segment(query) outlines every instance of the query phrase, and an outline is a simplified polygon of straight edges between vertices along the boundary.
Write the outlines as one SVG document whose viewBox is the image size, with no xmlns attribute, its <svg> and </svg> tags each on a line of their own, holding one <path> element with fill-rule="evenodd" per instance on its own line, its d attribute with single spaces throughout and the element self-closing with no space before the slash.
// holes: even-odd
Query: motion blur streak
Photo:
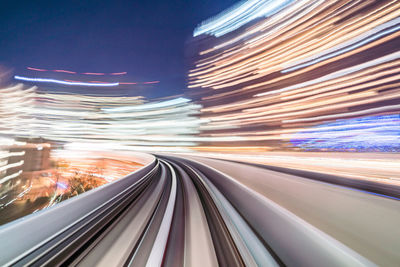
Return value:
<svg viewBox="0 0 400 267">
<path fill-rule="evenodd" d="M 141 96 L 118 95 L 117 88 L 112 88 L 109 95 L 97 95 L 84 86 L 120 86 L 130 90 L 146 84 L 148 89 L 160 81 L 108 83 L 104 81 L 80 82 L 15 76 L 15 80 L 22 80 L 24 84 L 3 84 L 10 72 L 0 73 L 0 220 L 0 241 L 0 266 L 195 266 L 398 266 L 400 261 L 400 15 L 400 2 L 393 0 L 298 0 L 246 0 L 200 24 L 194 31 L 188 51 L 195 55 L 188 76 L 187 94 L 148 100 Z M 75 75 L 112 76 L 89 79 L 94 80 L 121 78 L 126 72 L 99 73 L 86 71 Z M 84 93 L 70 93 L 63 85 L 81 85 Z M 48 75 L 70 76 L 75 73 L 59 69 Z M 46 81 L 43 87 L 27 85 Z M 49 70 L 28 67 L 33 71 L 44 72 Z M 8 211 L 19 213 L 11 220 Z"/>
<path fill-rule="evenodd" d="M 28 70 L 39 71 L 48 71 L 44 69 L 35 68 L 31 67 L 27 67 Z"/>
<path fill-rule="evenodd" d="M 20 76 L 17 75 L 13 77 L 17 80 L 18 80 L 30 82 L 50 83 L 60 84 L 63 85 L 82 86 L 105 87 L 117 86 L 120 84 L 118 83 L 96 83 L 76 82 L 71 82 L 59 80 L 43 78 L 32 78 Z"/>
<path fill-rule="evenodd" d="M 76 74 L 76 72 L 69 71 L 65 70 L 52 70 L 55 72 L 67 73 L 72 74 Z"/>
<path fill-rule="evenodd" d="M 48 209 L 23 220 L 16 221 L 13 226 L 0 228 L 0 238 L 9 242 L 0 244 L 0 264 L 5 265 L 56 265 L 67 264 L 77 266 L 186 266 L 270 266 L 291 265 L 312 266 L 358 266 L 393 265 L 400 259 L 397 251 L 399 244 L 396 234 L 384 235 L 381 228 L 376 228 L 376 220 L 385 225 L 385 232 L 398 233 L 399 201 L 346 188 L 252 166 L 201 157 L 181 157 L 169 155 L 160 155 L 149 161 L 138 171 L 89 193 L 77 196 L 74 200 Z M 51 218 L 59 218 L 63 214 L 71 215 L 43 230 L 42 223 Z M 22 244 L 18 240 L 31 231 L 31 237 Z M 356 210 L 358 216 L 349 216 Z M 334 206 L 332 200 L 338 202 Z"/>
<path fill-rule="evenodd" d="M 129 149 L 129 146 L 165 146 L 175 150 L 196 144 L 190 136 L 198 133 L 198 126 L 202 121 L 193 116 L 199 112 L 200 106 L 191 103 L 187 98 L 183 101 L 175 100 L 145 104 L 143 97 L 112 97 L 90 96 L 71 94 L 59 94 L 37 91 L 35 87 L 25 89 L 21 84 L 2 91 L 2 95 L 9 99 L 3 103 L 5 110 L 13 110 L 13 112 L 7 115 L 9 119 L 2 123 L 3 133 L 12 136 L 24 136 L 30 138 L 40 137 L 57 142 L 86 142 L 85 146 L 89 147 L 91 143 L 96 143 L 99 150 L 103 146 L 111 147 L 115 144 L 115 149 Z M 167 125 L 172 127 L 166 128 Z"/>
<path fill-rule="evenodd" d="M 119 76 L 127 74 L 127 72 L 109 73 L 94 73 L 90 72 L 84 73 L 80 73 L 72 71 L 59 69 L 53 70 L 39 69 L 35 68 L 27 67 L 28 70 L 32 70 L 42 72 L 54 72 L 60 74 L 76 74 L 75 76 L 87 75 L 92 76 L 107 76 L 107 75 L 112 76 L 112 81 L 90 81 L 86 80 L 82 81 L 80 80 L 60 79 L 56 79 L 40 77 L 26 77 L 17 75 L 13 78 L 20 81 L 25 81 L 35 83 L 51 83 L 63 85 L 76 86 L 95 86 L 99 87 L 108 86 L 131 85 L 135 84 L 146 85 L 151 85 L 160 83 L 160 81 L 151 81 L 137 82 L 115 81 L 115 76 Z M 104 78 L 110 78 L 106 77 Z"/>
<path fill-rule="evenodd" d="M 242 1 L 233 7 L 229 10 L 220 14 L 216 17 L 202 23 L 202 25 L 195 29 L 194 36 L 206 33 L 210 33 L 218 37 L 219 37 L 236 29 L 239 28 L 249 22 L 260 17 L 266 17 L 272 15 L 277 12 L 291 2 L 287 0 L 283 1 L 273 0 L 265 0 L 261 1 L 257 0 L 252 0 L 248 1 Z"/>
<path fill-rule="evenodd" d="M 38 71 L 45 72 L 49 71 L 63 73 L 74 74 L 91 75 L 126 75 L 127 73 L 128 72 L 124 72 L 106 73 L 92 73 L 94 72 L 79 73 L 74 71 L 57 69 L 53 70 L 49 70 L 40 68 L 27 67 L 26 69 L 34 71 Z"/>
<path fill-rule="evenodd" d="M 20 84 L 1 89 L 4 101 L 0 101 L 0 110 L 4 110 L 2 116 L 9 118 L 1 122 L 2 134 L 13 137 L 34 138 L 43 138 L 49 141 L 65 144 L 65 148 L 84 150 L 128 150 L 151 151 L 173 151 L 188 152 L 190 147 L 196 147 L 202 142 L 223 142 L 242 141 L 241 137 L 230 136 L 226 137 L 205 137 L 199 136 L 199 126 L 209 121 L 197 117 L 200 112 L 201 106 L 193 103 L 189 99 L 181 97 L 165 100 L 148 102 L 141 96 L 124 97 L 114 96 L 95 96 L 75 94 L 56 93 L 40 90 L 36 87 L 27 87 Z"/>
<path fill-rule="evenodd" d="M 358 151 L 369 150 L 375 150 L 375 147 L 386 152 L 400 152 L 399 148 L 400 128 L 400 117 L 397 115 L 388 115 L 384 116 L 376 116 L 342 120 L 333 123 L 329 123 L 315 127 L 309 131 L 301 132 L 295 134 L 291 137 L 291 141 L 295 146 L 302 147 L 306 149 L 319 149 L 317 148 L 344 150 L 353 149 Z"/>
<path fill-rule="evenodd" d="M 200 47 L 195 64 L 189 73 L 189 84 L 193 95 L 203 107 L 201 116 L 210 122 L 201 126 L 202 136 L 237 136 L 245 140 L 242 145 L 250 147 L 254 146 L 266 147 L 275 150 L 351 151 L 384 152 L 399 152 L 400 146 L 399 126 L 400 96 L 399 84 L 400 74 L 400 41 L 400 3 L 396 1 L 293 1 L 275 3 L 279 1 L 243 1 L 226 12 L 201 24 L 195 31 L 197 47 Z M 274 11 L 267 13 L 264 4 Z M 220 146 L 219 142 L 205 144 Z"/>
</svg>

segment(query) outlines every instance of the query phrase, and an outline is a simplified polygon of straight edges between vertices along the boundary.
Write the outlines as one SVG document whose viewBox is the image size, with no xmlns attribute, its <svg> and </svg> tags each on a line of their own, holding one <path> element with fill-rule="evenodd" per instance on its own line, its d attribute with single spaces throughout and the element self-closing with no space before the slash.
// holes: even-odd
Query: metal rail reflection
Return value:
<svg viewBox="0 0 400 267">
<path fill-rule="evenodd" d="M 123 178 L 1 227 L 0 239 L 9 241 L 0 243 L 0 264 L 6 266 L 38 265 L 111 266 L 277 266 L 281 265 L 332 266 L 358 266 L 393 265 L 400 260 L 397 252 L 400 244 L 396 238 L 398 230 L 396 223 L 399 219 L 399 201 L 356 190 L 349 186 L 338 186 L 331 183 L 317 181 L 311 177 L 306 178 L 239 163 L 200 157 L 160 155 L 141 169 Z M 378 225 L 385 225 L 384 233 L 392 234 L 383 234 Z"/>
</svg>

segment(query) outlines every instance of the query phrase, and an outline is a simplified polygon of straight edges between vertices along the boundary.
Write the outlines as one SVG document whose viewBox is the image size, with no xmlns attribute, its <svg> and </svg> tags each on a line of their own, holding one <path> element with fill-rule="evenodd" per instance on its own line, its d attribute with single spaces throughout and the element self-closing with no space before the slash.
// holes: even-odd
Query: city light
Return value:
<svg viewBox="0 0 400 267">
<path fill-rule="evenodd" d="M 399 266 L 400 259 L 400 0 L 252 0 L 220 1 L 191 1 L 105 1 L 95 5 L 90 1 L 80 1 L 78 6 L 58 0 L 50 4 L 19 5 L 5 2 L 1 17 L 2 37 L 0 75 L 0 241 L 0 266 L 185 266 L 202 267 L 225 266 Z"/>
<path fill-rule="evenodd" d="M 400 110 L 399 101 L 400 53 L 393 44 L 400 34 L 400 4 L 396 1 L 384 1 L 374 4 L 368 2 L 324 1 L 306 1 L 290 2 L 275 10 L 271 16 L 260 17 L 249 22 L 242 18 L 244 9 L 255 14 L 266 14 L 260 6 L 252 10 L 253 4 L 269 3 L 272 7 L 275 1 L 243 1 L 226 12 L 200 25 L 195 32 L 204 36 L 211 34 L 221 38 L 206 38 L 198 40 L 202 48 L 193 67 L 189 73 L 189 87 L 202 106 L 201 118 L 206 119 L 210 122 L 201 126 L 202 136 L 218 137 L 237 136 L 242 138 L 242 145 L 266 147 L 276 150 L 355 151 L 395 152 L 400 146 L 400 141 L 396 132 Z M 363 125 L 374 119 L 391 118 L 390 126 L 382 123 L 368 129 L 347 129 L 353 137 L 345 138 L 330 131 L 318 132 L 317 129 L 358 121 Z M 236 27 L 236 20 L 246 22 L 244 27 Z M 229 35 L 220 36 L 229 28 Z M 315 138 L 319 133 L 321 139 Z"/>
<path fill-rule="evenodd" d="M 59 80 L 44 78 L 32 78 L 20 76 L 16 75 L 15 77 L 14 75 L 14 79 L 22 81 L 32 82 L 47 83 L 51 83 L 64 85 L 79 86 L 84 86 L 103 87 L 110 87 L 117 86 L 120 84 L 118 83 L 98 83 L 78 82 L 71 82 Z"/>
</svg>

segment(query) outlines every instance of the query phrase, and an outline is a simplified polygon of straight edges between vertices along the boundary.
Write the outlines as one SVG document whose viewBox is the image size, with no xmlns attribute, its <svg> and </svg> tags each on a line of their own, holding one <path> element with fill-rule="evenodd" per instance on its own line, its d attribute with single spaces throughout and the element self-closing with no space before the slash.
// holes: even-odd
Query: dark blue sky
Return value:
<svg viewBox="0 0 400 267">
<path fill-rule="evenodd" d="M 203 20 L 218 13 L 236 2 L 235 0 L 195 0 L 191 1 L 165 0 L 116 0 L 112 1 L 90 0 L 31 0 L 27 1 L 11 0 L 2 0 L 0 12 L 0 64 L 15 68 L 15 74 L 32 75 L 25 67 L 30 66 L 49 69 L 64 69 L 82 72 L 129 72 L 124 81 L 144 81 L 161 80 L 157 86 L 130 90 L 131 95 L 136 90 L 138 94 L 153 97 L 172 95 L 183 92 L 186 80 L 186 61 L 184 54 L 185 43 L 190 39 L 195 26 Z M 93 92 L 98 89 L 87 89 Z"/>
</svg>

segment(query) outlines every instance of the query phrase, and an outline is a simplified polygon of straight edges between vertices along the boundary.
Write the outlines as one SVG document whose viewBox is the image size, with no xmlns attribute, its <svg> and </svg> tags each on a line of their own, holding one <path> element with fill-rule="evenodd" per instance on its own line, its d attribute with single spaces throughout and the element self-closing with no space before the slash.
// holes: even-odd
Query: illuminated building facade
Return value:
<svg viewBox="0 0 400 267">
<path fill-rule="evenodd" d="M 21 84 L 3 86 L 0 93 L 0 209 L 7 208 L 16 201 L 23 199 L 26 194 L 46 196 L 57 189 L 59 184 L 55 178 L 50 159 L 50 147 L 54 156 L 60 158 L 64 156 L 80 154 L 90 151 L 188 151 L 190 147 L 197 145 L 196 136 L 199 132 L 198 128 L 202 122 L 197 116 L 201 107 L 182 97 L 173 98 L 150 102 L 139 96 L 131 97 L 74 94 L 70 93 L 57 93 L 40 90 L 35 86 L 29 86 Z"/>
<path fill-rule="evenodd" d="M 0 127 L 2 136 L 30 138 L 40 138 L 71 147 L 86 149 L 153 151 L 166 151 L 185 150 L 185 148 L 197 145 L 196 136 L 199 132 L 198 128 L 202 121 L 197 118 L 200 108 L 199 104 L 194 104 L 188 99 L 180 97 L 148 102 L 142 96 L 130 96 L 130 97 L 57 93 L 41 91 L 35 86 L 28 88 L 21 84 L 4 88 L 1 92 L 3 101 L 0 106 L 4 112 L 0 114 L 4 119 Z"/>
<path fill-rule="evenodd" d="M 276 150 L 359 151 L 398 152 L 400 148 L 400 78 L 400 3 L 396 1 L 317 1 L 313 0 L 297 1 L 240 1 L 236 6 L 204 22 L 195 29 L 193 42 L 198 49 L 195 63 L 188 75 L 191 94 L 202 106 L 202 118 L 210 122 L 200 128 L 204 137 L 220 137 L 235 136 L 243 141 L 224 143 L 214 142 L 207 145 L 220 146 L 246 146 L 253 149 Z"/>
</svg>

